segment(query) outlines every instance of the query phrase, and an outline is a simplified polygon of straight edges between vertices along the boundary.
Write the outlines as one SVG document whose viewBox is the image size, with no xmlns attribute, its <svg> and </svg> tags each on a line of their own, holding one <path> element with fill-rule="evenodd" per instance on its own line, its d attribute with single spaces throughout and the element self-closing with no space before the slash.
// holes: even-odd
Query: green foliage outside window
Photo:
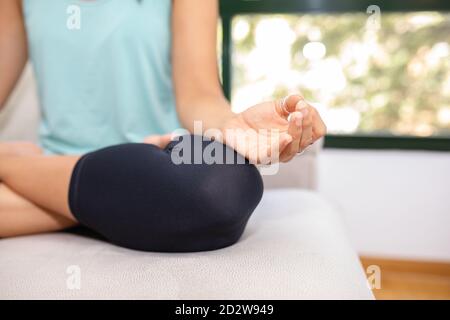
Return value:
<svg viewBox="0 0 450 320">
<path fill-rule="evenodd" d="M 331 133 L 415 136 L 450 136 L 450 14 L 434 12 L 417 12 L 413 13 L 381 13 L 380 19 L 372 20 L 366 13 L 286 15 L 239 15 L 233 18 L 233 59 L 232 104 L 237 111 L 262 100 L 282 97 L 291 92 L 300 91 L 310 100 L 322 108 Z"/>
</svg>

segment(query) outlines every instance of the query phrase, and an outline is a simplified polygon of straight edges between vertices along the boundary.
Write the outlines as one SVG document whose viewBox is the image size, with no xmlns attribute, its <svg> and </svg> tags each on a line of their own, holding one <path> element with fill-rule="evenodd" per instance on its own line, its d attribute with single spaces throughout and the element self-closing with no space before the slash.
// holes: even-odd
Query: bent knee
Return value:
<svg viewBox="0 0 450 320">
<path fill-rule="evenodd" d="M 249 219 L 262 198 L 263 192 L 263 184 L 261 176 L 255 166 L 248 164 L 236 165 L 219 165 L 213 173 L 203 182 L 202 187 L 199 191 L 198 201 L 202 204 L 201 215 L 203 218 L 202 224 L 203 228 L 207 230 L 206 234 L 210 236 L 210 246 L 214 246 L 218 248 L 229 246 L 236 243 L 242 235 Z"/>
<path fill-rule="evenodd" d="M 263 185 L 261 177 L 257 169 L 252 165 L 215 165 L 209 168 L 202 168 L 210 172 L 202 176 L 202 182 L 198 188 L 194 188 L 182 196 L 183 199 L 178 199 L 186 204 L 186 210 L 182 212 L 178 221 L 172 221 L 172 228 L 162 224 L 158 230 L 153 229 L 153 237 L 148 238 L 149 233 L 143 230 L 139 239 L 149 239 L 148 243 L 143 243 L 142 249 L 149 251 L 178 252 L 192 252 L 216 250 L 233 245 L 239 241 L 252 214 L 262 198 L 263 190 Z"/>
<path fill-rule="evenodd" d="M 251 215 L 261 199 L 263 192 L 263 185 L 261 177 L 256 167 L 245 161 L 233 151 L 236 158 L 240 157 L 237 163 L 189 165 L 190 164 L 175 165 L 167 155 L 178 143 L 171 143 L 164 152 L 157 148 L 146 145 L 126 145 L 107 148 L 90 155 L 89 160 L 75 169 L 71 186 L 71 207 L 81 223 L 98 232 L 116 244 L 138 250 L 170 252 L 187 252 L 213 250 L 229 246 L 237 242 L 241 236 Z M 214 144 L 219 148 L 228 148 L 216 142 L 206 142 L 202 148 Z"/>
<path fill-rule="evenodd" d="M 256 167 L 248 162 L 245 158 L 229 147 L 219 142 L 210 140 L 201 136 L 188 135 L 180 137 L 179 141 L 172 142 L 166 149 L 170 154 L 172 158 L 181 163 L 175 171 L 179 173 L 174 176 L 184 183 L 184 188 L 190 190 L 191 200 L 198 203 L 198 207 L 205 208 L 202 213 L 208 220 L 215 221 L 222 225 L 234 225 L 239 221 L 248 218 L 261 200 L 264 188 L 261 176 Z"/>
</svg>

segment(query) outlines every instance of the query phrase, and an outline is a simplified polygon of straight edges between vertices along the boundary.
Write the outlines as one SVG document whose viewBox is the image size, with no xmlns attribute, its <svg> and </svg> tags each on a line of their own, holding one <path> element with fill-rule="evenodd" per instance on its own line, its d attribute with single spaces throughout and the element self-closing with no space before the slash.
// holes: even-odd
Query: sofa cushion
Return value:
<svg viewBox="0 0 450 320">
<path fill-rule="evenodd" d="M 261 203 L 251 218 L 244 234 L 236 245 L 216 251 L 181 254 L 149 253 L 129 250 L 112 245 L 97 238 L 70 232 L 64 232 L 0 240 L 0 299 L 105 299 L 109 298 L 120 299 L 373 299 L 372 294 L 367 285 L 364 273 L 357 256 L 347 240 L 339 215 L 334 208 L 316 193 L 289 189 L 266 191 Z M 79 275 L 79 287 L 73 285 L 73 277 Z"/>
</svg>

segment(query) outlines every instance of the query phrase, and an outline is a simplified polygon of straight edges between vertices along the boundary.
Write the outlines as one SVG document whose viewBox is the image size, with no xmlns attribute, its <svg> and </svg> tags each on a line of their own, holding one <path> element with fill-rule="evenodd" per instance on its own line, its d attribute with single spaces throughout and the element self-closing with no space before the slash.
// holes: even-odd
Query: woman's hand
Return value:
<svg viewBox="0 0 450 320">
<path fill-rule="evenodd" d="M 326 127 L 319 114 L 316 109 L 307 103 L 301 95 L 292 95 L 282 100 L 271 102 L 267 102 L 256 105 L 237 115 L 225 124 L 222 130 L 225 143 L 249 159 L 252 163 L 265 164 L 277 162 L 288 162 L 296 155 L 315 142 L 326 134 Z"/>
<path fill-rule="evenodd" d="M 234 149 L 255 164 L 265 164 L 279 162 L 287 162 L 326 134 L 326 127 L 316 109 L 307 103 L 301 95 L 292 95 L 284 99 L 272 102 L 265 102 L 254 106 L 241 113 L 233 115 L 220 130 L 221 136 L 214 136 L 215 139 L 219 140 Z M 165 135 L 155 135 L 145 138 L 143 142 L 155 145 L 163 150 L 173 137 L 171 133 Z"/>
<path fill-rule="evenodd" d="M 152 144 L 162 149 L 163 149 L 170 143 L 172 138 L 172 134 L 166 134 L 164 135 L 154 135 L 146 137 L 143 142 L 148 144 Z"/>
</svg>

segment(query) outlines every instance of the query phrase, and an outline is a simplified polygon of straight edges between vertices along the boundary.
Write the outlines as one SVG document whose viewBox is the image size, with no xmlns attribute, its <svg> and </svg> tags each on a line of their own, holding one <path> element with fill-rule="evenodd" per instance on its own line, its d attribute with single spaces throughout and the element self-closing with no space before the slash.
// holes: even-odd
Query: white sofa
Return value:
<svg viewBox="0 0 450 320">
<path fill-rule="evenodd" d="M 184 254 L 145 253 L 117 247 L 83 232 L 65 232 L 0 240 L 0 299 L 236 299 L 374 299 L 357 256 L 349 243 L 338 211 L 317 193 L 312 191 L 315 187 L 315 168 L 317 148 L 281 168 L 279 174 L 265 178 L 266 191 L 262 201 L 253 215 L 241 240 L 234 246 L 216 251 Z M 0 139 L 35 139 L 36 125 L 38 116 L 32 74 L 28 68 L 10 103 L 7 112 L 0 116 Z"/>
</svg>

